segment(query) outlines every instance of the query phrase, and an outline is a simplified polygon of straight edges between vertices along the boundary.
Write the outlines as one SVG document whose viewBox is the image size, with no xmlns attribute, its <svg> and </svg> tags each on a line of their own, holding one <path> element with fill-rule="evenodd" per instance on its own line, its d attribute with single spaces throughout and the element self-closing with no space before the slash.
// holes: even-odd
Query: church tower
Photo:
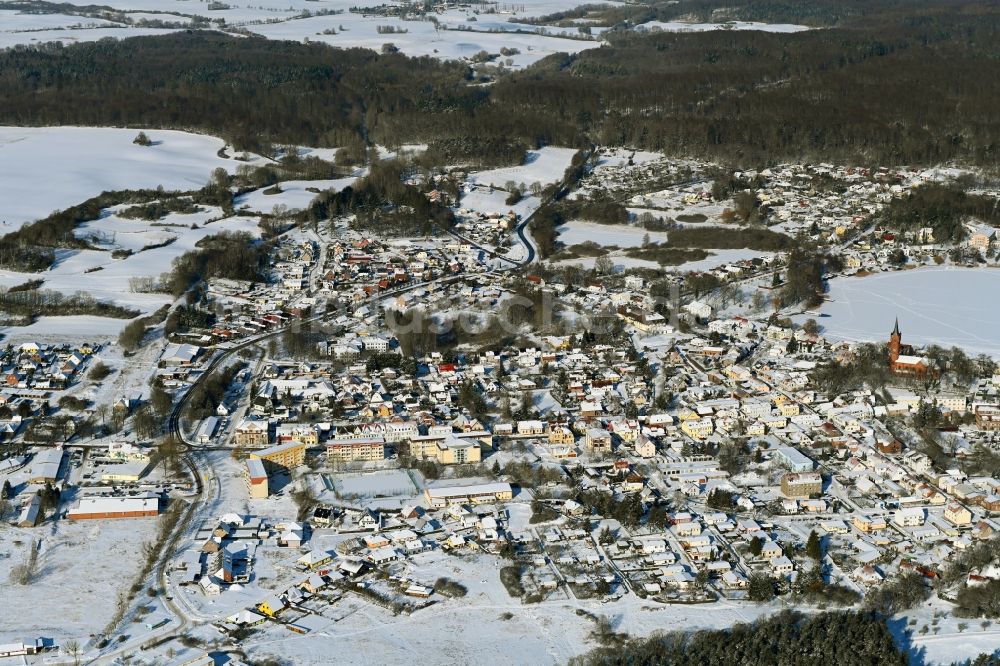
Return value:
<svg viewBox="0 0 1000 666">
<path fill-rule="evenodd" d="M 895 363 L 900 355 L 901 347 L 901 335 L 898 324 L 898 316 L 889 338 L 888 347 L 890 363 Z"/>
</svg>

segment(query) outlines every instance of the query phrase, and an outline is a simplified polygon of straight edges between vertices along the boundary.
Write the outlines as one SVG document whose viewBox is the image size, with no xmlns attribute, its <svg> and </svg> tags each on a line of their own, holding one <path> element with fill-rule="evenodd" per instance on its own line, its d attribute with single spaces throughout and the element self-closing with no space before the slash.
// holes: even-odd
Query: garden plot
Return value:
<svg viewBox="0 0 1000 666">
<path fill-rule="evenodd" d="M 154 145 L 142 146 L 132 143 L 139 130 L 133 129 L 64 127 L 40 128 L 0 127 L 0 234 L 11 232 L 28 222 L 47 216 L 53 211 L 76 205 L 104 191 L 163 187 L 168 190 L 188 190 L 200 188 L 208 182 L 213 170 L 220 167 L 232 173 L 245 162 L 217 156 L 226 143 L 218 138 L 176 131 L 154 130 L 147 132 Z M 261 158 L 254 158 L 249 164 L 256 164 Z"/>
<path fill-rule="evenodd" d="M 354 474 L 342 473 L 333 475 L 334 485 L 339 495 L 343 497 L 360 498 L 393 497 L 413 497 L 420 491 L 406 470 L 388 470 L 375 472 Z"/>
</svg>

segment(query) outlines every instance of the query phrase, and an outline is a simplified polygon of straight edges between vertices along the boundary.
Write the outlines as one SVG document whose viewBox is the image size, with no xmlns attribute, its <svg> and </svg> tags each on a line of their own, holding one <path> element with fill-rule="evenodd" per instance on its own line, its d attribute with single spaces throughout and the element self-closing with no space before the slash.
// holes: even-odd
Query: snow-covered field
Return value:
<svg viewBox="0 0 1000 666">
<path fill-rule="evenodd" d="M 8 9 L 0 9 L 0 34 L 16 33 L 27 31 L 41 31 L 67 29 L 85 29 L 101 27 L 112 27 L 118 24 L 102 19 L 55 13 L 51 14 L 30 14 Z"/>
<path fill-rule="evenodd" d="M 614 268 L 614 272 L 619 273 L 631 268 L 665 269 L 671 271 L 682 272 L 711 270 L 729 263 L 752 258 L 770 256 L 774 253 L 743 249 L 725 250 L 716 249 L 708 250 L 709 256 L 701 260 L 691 261 L 675 266 L 661 266 L 655 261 L 625 256 L 619 251 L 612 252 L 607 255 L 612 261 Z M 562 260 L 556 264 L 563 265 L 573 264 L 586 269 L 591 269 L 595 266 L 596 258 L 592 257 L 580 257 L 582 258 Z"/>
<path fill-rule="evenodd" d="M 535 183 L 544 186 L 561 180 L 574 155 L 577 151 L 571 148 L 549 146 L 533 151 L 528 151 L 523 165 L 502 168 L 469 174 L 469 180 L 477 184 L 504 188 L 509 181 L 529 188 Z"/>
<path fill-rule="evenodd" d="M 156 519 L 125 519 L 75 522 L 64 520 L 35 529 L 4 526 L 0 547 L 0 604 L 8 610 L 0 624 L 0 643 L 40 636 L 52 638 L 59 642 L 75 637 L 82 645 L 88 641 L 90 634 L 100 632 L 111 618 L 115 609 L 117 591 L 128 588 L 139 570 L 141 545 L 154 537 L 157 523 Z M 37 575 L 30 585 L 22 586 L 8 583 L 10 569 L 24 561 L 32 539 L 40 540 Z"/>
<path fill-rule="evenodd" d="M 270 188 L 263 188 L 249 192 L 236 198 L 234 204 L 236 210 L 261 213 L 271 213 L 276 206 L 285 206 L 288 212 L 306 209 L 320 191 L 331 190 L 338 191 L 353 183 L 355 178 L 342 178 L 342 179 L 307 181 L 286 181 L 280 183 L 280 193 L 272 194 L 265 193 Z"/>
<path fill-rule="evenodd" d="M 668 32 L 702 32 L 716 30 L 757 31 L 779 33 L 794 33 L 809 30 L 808 26 L 793 24 L 771 24 L 756 22 L 737 21 L 724 23 L 690 23 L 673 21 L 669 22 L 651 21 L 636 27 L 653 31 L 658 30 Z"/>
<path fill-rule="evenodd" d="M 171 268 L 171 263 L 176 256 L 193 249 L 199 239 L 225 231 L 244 231 L 259 234 L 256 218 L 234 217 L 206 224 L 206 220 L 220 215 L 219 209 L 207 209 L 200 213 L 186 215 L 170 214 L 161 222 L 177 227 L 153 227 L 144 221 L 131 222 L 137 231 L 147 230 L 156 235 L 167 229 L 178 239 L 169 245 L 135 253 L 123 259 L 112 259 L 108 252 L 97 250 L 62 250 L 57 253 L 57 261 L 49 270 L 42 273 L 22 273 L 0 269 L 0 286 L 9 287 L 37 279 L 44 279 L 43 289 L 50 289 L 70 295 L 80 291 L 89 293 L 98 300 L 110 301 L 148 313 L 173 300 L 169 294 L 135 293 L 131 292 L 130 277 L 157 277 Z M 6 335 L 21 338 L 27 335 L 43 336 L 58 335 L 66 337 L 115 337 L 129 321 L 124 319 L 109 319 L 98 317 L 60 317 L 41 319 L 30 327 L 3 329 Z M 123 222 L 112 216 L 86 225 L 88 232 L 117 230 Z"/>
<path fill-rule="evenodd" d="M 608 247 L 613 246 L 624 249 L 641 246 L 646 235 L 652 243 L 665 243 L 669 246 L 669 232 L 647 232 L 644 228 L 627 225 L 609 225 L 580 221 L 571 221 L 558 228 L 560 241 L 567 246 L 589 242 Z M 701 260 L 689 262 L 672 268 L 683 271 L 706 271 L 731 262 L 774 255 L 770 252 L 745 249 L 710 249 L 710 256 Z M 624 256 L 620 252 L 614 251 L 609 254 L 618 272 L 629 268 L 661 268 L 656 262 Z M 595 258 L 586 257 L 568 261 L 588 268 L 594 266 Z"/>
<path fill-rule="evenodd" d="M 887 339 L 895 318 L 899 318 L 904 343 L 918 345 L 933 344 L 962 347 L 968 352 L 1000 356 L 1000 314 L 992 305 L 992 296 L 1000 291 L 1000 270 L 992 268 L 925 268 L 860 277 L 840 278 L 831 282 L 828 302 L 822 305 L 820 323 L 826 336 L 835 339 L 858 341 L 883 341 Z"/>
<path fill-rule="evenodd" d="M 577 8 L 582 0 L 530 0 L 516 5 L 488 4 L 455 7 L 433 13 L 436 24 L 428 20 L 405 20 L 399 17 L 353 12 L 349 10 L 380 7 L 384 0 L 227 0 L 223 8 L 208 10 L 208 3 L 193 3 L 188 0 L 111 0 L 101 5 L 122 13 L 105 19 L 69 14 L 22 14 L 10 9 L 0 11 L 0 47 L 58 41 L 67 43 L 170 33 L 190 23 L 193 17 L 201 17 L 213 23 L 212 27 L 243 28 L 269 39 L 322 42 L 342 48 L 359 47 L 377 49 L 390 42 L 407 55 L 454 59 L 467 58 L 482 51 L 497 55 L 503 47 L 519 51 L 493 61 L 520 69 L 556 52 L 575 53 L 600 46 L 603 27 L 590 26 L 590 37 L 580 33 L 578 27 L 537 26 L 515 21 Z M 792 32 L 808 29 L 804 26 L 742 22 L 714 23 L 648 22 L 637 29 L 674 31 L 753 30 Z M 91 0 L 68 0 L 68 4 L 93 13 Z M 170 28 L 149 28 L 149 21 L 158 21 Z M 392 34 L 378 32 L 387 26 L 400 31 Z"/>
<path fill-rule="evenodd" d="M 270 39 L 323 42 L 342 48 L 361 47 L 377 50 L 390 41 L 406 55 L 456 59 L 472 56 L 482 50 L 497 55 L 503 47 L 520 51 L 501 59 L 510 67 L 524 67 L 556 52 L 576 52 L 601 45 L 598 37 L 602 28 L 592 28 L 594 39 L 584 38 L 576 29 L 514 23 L 513 19 L 539 16 L 572 8 L 580 4 L 575 0 L 530 0 L 519 5 L 517 12 L 494 10 L 498 5 L 453 8 L 435 14 L 438 25 L 426 20 L 404 20 L 400 18 L 351 12 L 351 8 L 379 7 L 383 0 L 356 1 L 349 0 L 228 0 L 226 9 L 208 10 L 206 3 L 192 3 L 186 0 L 111 0 L 105 5 L 126 14 L 112 21 L 65 14 L 16 14 L 12 9 L 4 12 L 17 18 L 0 17 L 0 47 L 56 41 L 67 43 L 96 40 L 110 36 L 119 38 L 172 32 L 177 28 L 153 28 L 137 24 L 153 20 L 173 24 L 188 24 L 195 15 L 216 22 L 223 19 L 227 27 L 240 27 Z M 390 26 L 401 31 L 393 34 L 379 34 L 379 26 Z M 87 0 L 70 0 L 69 4 L 83 8 L 93 4 Z"/>
<path fill-rule="evenodd" d="M 368 473 L 350 474 L 345 473 L 335 475 L 334 482 L 341 495 L 355 497 L 411 497 L 418 493 L 413 481 L 405 470 L 388 470 Z"/>
<path fill-rule="evenodd" d="M 25 223 L 46 216 L 54 211 L 77 204 L 106 190 L 153 188 L 161 185 L 166 189 L 195 189 L 207 183 L 213 170 L 219 166 L 232 173 L 244 162 L 218 157 L 217 153 L 225 144 L 221 139 L 178 131 L 156 130 L 146 131 L 154 145 L 144 147 L 133 143 L 138 129 L 60 127 L 44 128 L 0 127 L 0 234 L 9 233 Z"/>
<path fill-rule="evenodd" d="M 502 48 L 517 49 L 518 53 L 499 59 L 512 68 L 526 67 L 556 52 L 574 53 L 599 46 L 602 42 L 536 34 L 536 27 L 496 21 L 487 25 L 477 22 L 469 22 L 466 13 L 456 10 L 439 17 L 440 29 L 430 22 L 350 13 L 303 18 L 276 23 L 247 26 L 250 31 L 270 39 L 319 42 L 342 48 L 358 47 L 378 50 L 389 42 L 410 57 L 429 56 L 445 60 L 468 58 L 482 51 L 498 55 Z M 379 34 L 379 26 L 391 26 L 400 32 L 392 34 Z M 469 28 L 465 30 L 453 29 L 459 26 Z"/>
<path fill-rule="evenodd" d="M 95 41 L 106 38 L 118 38 L 161 35 L 176 31 L 170 29 L 130 26 L 97 18 L 60 14 L 25 14 L 12 10 L 0 10 L 0 48 L 8 48 L 20 45 L 33 45 L 52 42 L 61 42 L 68 45 L 73 43 Z M 188 20 L 172 17 L 182 22 Z"/>
<path fill-rule="evenodd" d="M 523 218 L 538 208 L 541 202 L 539 198 L 531 195 L 525 196 L 516 204 L 512 205 L 506 204 L 507 194 L 504 190 L 492 190 L 477 188 L 472 191 L 462 195 L 459 208 L 466 209 L 489 215 L 495 213 L 505 214 L 511 210 Z"/>
<path fill-rule="evenodd" d="M 648 235 L 651 242 L 661 243 L 667 241 L 668 234 L 664 232 L 649 232 L 640 227 L 625 225 L 609 225 L 575 220 L 566 223 L 558 228 L 559 240 L 567 246 L 588 242 L 593 242 L 603 246 L 616 246 L 620 248 L 638 247 L 642 245 L 644 237 Z"/>
<path fill-rule="evenodd" d="M 283 640 L 288 634 L 275 629 L 251 640 L 248 651 L 252 655 L 280 655 L 298 665 L 330 664 L 327 649 L 333 640 L 346 661 L 357 661 L 352 655 L 363 655 L 375 664 L 408 665 L 417 662 L 451 665 L 498 662 L 497 655 L 503 655 L 503 662 L 515 664 L 561 664 L 599 645 L 589 637 L 595 625 L 576 612 L 580 608 L 609 619 L 616 630 L 639 636 L 661 631 L 727 627 L 738 622 L 749 622 L 776 609 L 769 606 L 746 606 L 733 603 L 702 605 L 665 605 L 642 601 L 631 595 L 618 603 L 604 603 L 572 600 L 524 605 L 510 598 L 500 585 L 494 557 L 448 557 L 443 560 L 438 552 L 415 556 L 414 576 L 427 579 L 444 574 L 463 581 L 470 593 L 459 602 L 448 600 L 407 617 L 393 617 L 385 610 L 366 606 L 364 612 L 353 613 L 336 622 L 324 621 L 308 636 Z M 467 628 L 474 627 L 473 636 Z"/>
<path fill-rule="evenodd" d="M 147 130 L 153 145 L 144 147 L 133 143 L 138 129 L 58 127 L 50 128 L 1 127 L 0 132 L 0 234 L 9 233 L 56 210 L 78 204 L 104 191 L 163 187 L 168 190 L 197 189 L 209 181 L 213 170 L 220 167 L 232 173 L 242 164 L 260 164 L 264 159 L 253 155 L 249 162 L 217 156 L 226 143 L 217 138 L 176 131 Z M 0 269 L 0 286 L 9 287 L 40 279 L 44 288 L 70 295 L 80 292 L 147 313 L 172 300 L 167 294 L 133 293 L 130 278 L 155 277 L 170 270 L 174 257 L 194 248 L 198 240 L 225 230 L 258 233 L 256 218 L 236 217 L 210 223 L 221 216 L 220 209 L 206 208 L 197 214 L 171 214 L 156 223 L 119 217 L 114 209 L 103 218 L 80 225 L 75 232 L 78 237 L 90 238 L 96 250 L 58 250 L 55 264 L 44 273 L 23 273 Z M 4 329 L 7 336 L 47 339 L 54 335 L 102 339 L 115 337 L 129 320 L 86 316 L 70 317 L 43 317 L 28 327 Z M 271 199 L 267 212 L 277 203 L 288 205 L 313 195 L 290 183 L 287 192 L 275 197 L 258 196 L 259 192 L 247 194 L 250 209 L 255 209 L 254 198 Z M 111 258 L 111 249 L 131 250 L 134 254 L 122 259 Z M 323 181 L 326 186 L 340 181 Z"/>
<path fill-rule="evenodd" d="M 74 339 L 83 340 L 103 340 L 116 338 L 129 320 L 87 315 L 77 315 L 73 316 L 46 316 L 40 317 L 30 325 L 22 327 L 10 327 L 2 329 L 6 337 L 14 341 L 23 340 L 37 340 L 41 341 Z"/>
<path fill-rule="evenodd" d="M 597 164 L 595 165 L 594 172 L 599 173 L 602 169 L 611 168 L 618 168 L 626 166 L 630 164 L 630 159 L 632 165 L 641 165 L 661 159 L 665 156 L 659 152 L 639 151 L 622 148 L 604 148 L 599 153 Z"/>
</svg>

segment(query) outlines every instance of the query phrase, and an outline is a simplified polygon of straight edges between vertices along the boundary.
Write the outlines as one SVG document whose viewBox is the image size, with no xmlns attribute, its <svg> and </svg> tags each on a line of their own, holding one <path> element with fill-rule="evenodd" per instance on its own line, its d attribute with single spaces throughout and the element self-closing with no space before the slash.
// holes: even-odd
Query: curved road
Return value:
<svg viewBox="0 0 1000 666">
<path fill-rule="evenodd" d="M 228 361 L 233 354 L 261 343 L 284 333 L 296 321 L 226 347 L 216 347 L 214 354 L 202 373 L 174 403 L 167 420 L 166 431 L 181 443 L 181 460 L 188 468 L 194 482 L 194 491 L 190 497 L 190 505 L 167 540 L 152 571 L 163 594 L 164 606 L 179 622 L 165 627 L 163 633 L 146 635 L 101 655 L 102 660 L 134 650 L 135 646 L 161 642 L 184 634 L 184 629 L 192 622 L 191 616 L 170 599 L 167 576 L 168 564 L 171 556 L 199 510 L 205 506 L 206 488 L 194 454 L 202 449 L 188 440 L 181 426 L 182 414 L 193 389 Z M 529 265 L 536 259 L 537 251 L 526 230 L 533 216 L 541 209 L 567 192 L 571 185 L 563 179 L 554 193 L 515 226 L 514 232 L 527 250 L 527 256 L 520 260 L 514 260 L 448 230 L 450 234 L 511 265 L 490 269 L 487 274 L 512 270 Z M 372 295 L 366 302 L 372 303 L 435 283 L 444 284 L 478 277 L 478 273 L 463 273 L 410 284 L 406 286 Z M 339 310 L 312 315 L 297 322 L 317 322 L 338 314 Z M 218 498 L 221 489 L 218 478 L 209 465 L 208 470 L 212 477 Z"/>
<path fill-rule="evenodd" d="M 194 491 L 190 497 L 191 504 L 168 539 L 152 572 L 162 590 L 165 608 L 178 620 L 164 628 L 162 633 L 145 635 L 135 641 L 139 645 L 159 642 L 184 634 L 184 630 L 191 622 L 189 614 L 170 598 L 167 577 L 168 563 L 178 543 L 207 499 L 203 473 L 195 459 L 195 454 L 203 449 L 187 439 L 181 424 L 182 415 L 193 389 L 226 363 L 232 355 L 282 334 L 294 323 L 317 322 L 336 315 L 340 311 L 325 311 L 225 347 L 217 347 L 213 356 L 200 375 L 174 403 L 166 423 L 166 431 L 182 444 L 181 459 L 188 469 L 194 484 Z M 502 272 L 520 268 L 533 262 L 538 253 L 525 230 L 532 217 L 542 206 L 519 222 L 514 231 L 527 249 L 527 257 L 521 260 L 512 260 L 453 233 L 452 234 L 475 247 L 509 263 L 508 267 L 491 269 L 489 273 Z M 438 277 L 433 280 L 413 283 L 406 286 L 376 294 L 367 299 L 371 303 L 436 283 L 451 283 L 475 277 L 481 274 L 471 273 Z M 136 644 L 129 640 L 128 646 L 116 646 L 113 651 L 102 653 L 100 658 L 107 659 L 136 649 Z M 209 467 L 214 483 L 218 487 L 218 480 Z M 219 447 L 204 447 L 205 450 Z"/>
</svg>

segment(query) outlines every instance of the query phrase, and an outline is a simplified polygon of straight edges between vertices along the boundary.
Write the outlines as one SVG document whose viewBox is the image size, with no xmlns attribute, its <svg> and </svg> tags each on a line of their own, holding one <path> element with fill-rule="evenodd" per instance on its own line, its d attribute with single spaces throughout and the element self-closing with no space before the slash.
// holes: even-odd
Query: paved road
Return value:
<svg viewBox="0 0 1000 666">
<path fill-rule="evenodd" d="M 188 439 L 182 427 L 182 414 L 194 388 L 229 361 L 233 354 L 281 335 L 295 322 L 217 349 L 201 374 L 175 402 L 167 421 L 167 431 L 182 443 L 181 460 L 188 467 L 195 484 L 194 491 L 190 497 L 191 506 L 180 521 L 169 541 L 172 546 L 183 539 L 191 523 L 206 505 L 206 486 L 196 455 L 215 447 L 199 447 Z M 487 274 L 507 271 L 523 267 L 533 262 L 538 253 L 526 230 L 533 216 L 543 207 L 566 192 L 569 186 L 564 180 L 555 193 L 522 220 L 515 228 L 514 232 L 527 249 L 527 256 L 519 260 L 513 260 L 449 231 L 453 235 L 490 254 L 509 263 L 508 267 L 491 269 Z M 415 283 L 373 295 L 367 299 L 369 304 L 434 284 L 445 284 L 477 277 L 482 274 L 470 273 L 439 277 L 429 281 Z M 189 615 L 176 604 L 165 598 L 165 605 L 178 621 L 180 626 L 170 625 L 162 634 L 145 636 L 143 642 L 181 635 L 190 621 Z M 154 573 L 163 589 L 167 590 L 167 565 L 174 551 L 174 547 L 165 548 L 154 568 Z M 317 322 L 339 314 L 339 309 L 331 312 L 325 311 L 297 321 L 298 323 Z M 207 465 L 217 500 L 220 492 L 218 478 Z M 114 654 L 125 653 L 125 647 L 115 650 Z"/>
<path fill-rule="evenodd" d="M 203 472 L 196 458 L 198 454 L 219 447 L 200 447 L 190 440 L 182 427 L 182 416 L 193 389 L 208 377 L 229 362 L 232 356 L 242 350 L 259 345 L 284 333 L 296 321 L 287 325 L 240 341 L 225 347 L 218 347 L 201 374 L 175 402 L 167 421 L 167 431 L 182 443 L 181 460 L 187 466 L 195 484 L 194 491 L 190 497 L 192 505 L 179 522 L 172 540 L 180 541 L 208 499 L 206 485 L 203 481 Z M 373 303 L 434 284 L 445 284 L 477 277 L 481 274 L 469 273 L 441 277 L 430 281 L 418 282 L 371 296 L 367 302 Z M 182 635 L 190 620 L 188 613 L 165 595 L 164 603 L 180 624 L 170 624 L 161 635 L 145 635 L 143 642 Z M 527 249 L 527 257 L 518 261 L 501 257 L 510 263 L 509 267 L 492 269 L 490 273 L 512 270 L 530 264 L 536 258 L 536 251 L 525 230 L 534 212 L 519 223 L 515 231 Z M 165 548 L 153 571 L 162 589 L 167 590 L 167 565 L 173 553 L 173 548 Z M 296 322 L 316 322 L 338 315 L 339 311 L 325 311 Z M 217 498 L 218 494 L 218 478 L 208 465 L 208 470 Z M 126 652 L 127 648 L 120 648 L 109 654 L 104 654 L 102 658 Z"/>
</svg>

